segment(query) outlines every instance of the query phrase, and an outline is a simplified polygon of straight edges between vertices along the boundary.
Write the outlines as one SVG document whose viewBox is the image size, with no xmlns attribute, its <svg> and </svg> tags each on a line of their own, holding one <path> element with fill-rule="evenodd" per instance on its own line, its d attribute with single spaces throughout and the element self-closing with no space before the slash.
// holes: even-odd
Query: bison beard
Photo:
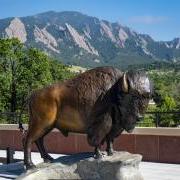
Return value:
<svg viewBox="0 0 180 180">
<path fill-rule="evenodd" d="M 112 145 L 114 138 L 121 134 L 124 129 L 128 131 L 132 130 L 134 128 L 137 118 L 137 114 L 141 112 L 140 109 L 144 109 L 148 101 L 142 106 L 140 102 L 146 102 L 141 100 L 150 98 L 143 95 L 147 95 L 146 89 L 150 88 L 145 75 L 129 73 L 123 73 L 117 69 L 110 67 L 100 67 L 85 72 L 70 80 L 52 85 L 36 91 L 29 97 L 29 127 L 24 146 L 24 161 L 27 169 L 33 167 L 31 159 L 31 146 L 33 142 L 35 142 L 44 161 L 51 161 L 52 159 L 46 151 L 43 142 L 43 137 L 54 128 L 58 128 L 66 137 L 69 132 L 84 133 L 88 135 L 88 140 L 89 144 L 95 147 L 95 151 L 96 157 L 101 157 L 100 147 L 106 140 L 107 146 L 107 152 L 110 156 L 113 152 Z M 131 93 L 139 93 L 135 101 Z M 129 99 L 127 103 L 125 99 Z M 134 88 L 132 85 L 134 82 Z"/>
</svg>

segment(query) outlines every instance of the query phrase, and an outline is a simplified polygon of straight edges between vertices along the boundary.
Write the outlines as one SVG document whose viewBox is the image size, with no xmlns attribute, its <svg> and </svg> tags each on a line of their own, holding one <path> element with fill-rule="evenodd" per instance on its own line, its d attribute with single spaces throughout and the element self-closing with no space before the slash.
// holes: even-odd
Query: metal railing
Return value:
<svg viewBox="0 0 180 180">
<path fill-rule="evenodd" d="M 144 117 L 143 120 L 138 123 L 138 126 L 147 127 L 152 127 L 150 126 L 157 127 L 180 127 L 180 112 L 175 111 L 161 112 L 155 111 L 151 111 L 153 112 L 146 112 Z"/>
</svg>

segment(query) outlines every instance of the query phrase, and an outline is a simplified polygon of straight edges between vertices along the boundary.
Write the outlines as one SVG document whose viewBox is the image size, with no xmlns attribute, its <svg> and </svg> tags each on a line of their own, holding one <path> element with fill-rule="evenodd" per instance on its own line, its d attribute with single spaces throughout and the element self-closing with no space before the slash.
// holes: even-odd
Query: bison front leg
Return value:
<svg viewBox="0 0 180 180">
<path fill-rule="evenodd" d="M 112 156 L 114 151 L 113 148 L 113 140 L 112 140 L 108 138 L 106 140 L 107 146 L 106 151 L 108 156 Z"/>
<path fill-rule="evenodd" d="M 94 150 L 95 154 L 95 159 L 101 159 L 103 156 L 100 150 L 100 146 L 96 146 L 98 147 L 95 147 L 95 152 Z"/>
<path fill-rule="evenodd" d="M 101 158 L 102 156 L 101 152 L 100 151 L 101 144 L 103 143 L 108 133 L 110 132 L 112 124 L 112 120 L 110 116 L 108 115 L 110 114 L 105 114 L 103 115 L 96 120 L 88 129 L 88 142 L 90 145 L 95 147 L 95 158 Z"/>
</svg>

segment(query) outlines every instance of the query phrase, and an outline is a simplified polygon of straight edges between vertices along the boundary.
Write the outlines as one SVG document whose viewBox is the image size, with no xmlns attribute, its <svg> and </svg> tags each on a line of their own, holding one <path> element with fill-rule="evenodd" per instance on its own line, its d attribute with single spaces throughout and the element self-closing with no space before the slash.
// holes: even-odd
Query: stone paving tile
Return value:
<svg viewBox="0 0 180 180">
<path fill-rule="evenodd" d="M 141 162 L 140 166 L 140 170 L 145 180 L 180 180 L 180 164 L 171 164 L 159 163 Z"/>
</svg>

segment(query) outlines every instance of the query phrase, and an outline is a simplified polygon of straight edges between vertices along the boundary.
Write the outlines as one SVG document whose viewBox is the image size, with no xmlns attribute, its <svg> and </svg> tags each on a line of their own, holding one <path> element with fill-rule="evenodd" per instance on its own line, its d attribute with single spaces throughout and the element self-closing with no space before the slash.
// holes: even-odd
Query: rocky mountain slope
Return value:
<svg viewBox="0 0 180 180">
<path fill-rule="evenodd" d="M 164 60 L 169 61 L 180 61 L 180 38 L 177 38 L 171 41 L 165 42 L 154 41 L 149 35 L 140 34 L 127 27 L 125 27 L 118 23 L 113 23 L 93 17 L 88 16 L 77 12 L 55 12 L 52 11 L 32 16 L 17 18 L 0 19 L 0 38 L 7 38 L 16 37 L 28 47 L 36 47 L 57 58 L 68 64 L 71 64 L 85 66 L 98 66 L 103 65 L 126 66 L 130 64 L 143 63 L 150 63 L 154 61 Z"/>
</svg>

